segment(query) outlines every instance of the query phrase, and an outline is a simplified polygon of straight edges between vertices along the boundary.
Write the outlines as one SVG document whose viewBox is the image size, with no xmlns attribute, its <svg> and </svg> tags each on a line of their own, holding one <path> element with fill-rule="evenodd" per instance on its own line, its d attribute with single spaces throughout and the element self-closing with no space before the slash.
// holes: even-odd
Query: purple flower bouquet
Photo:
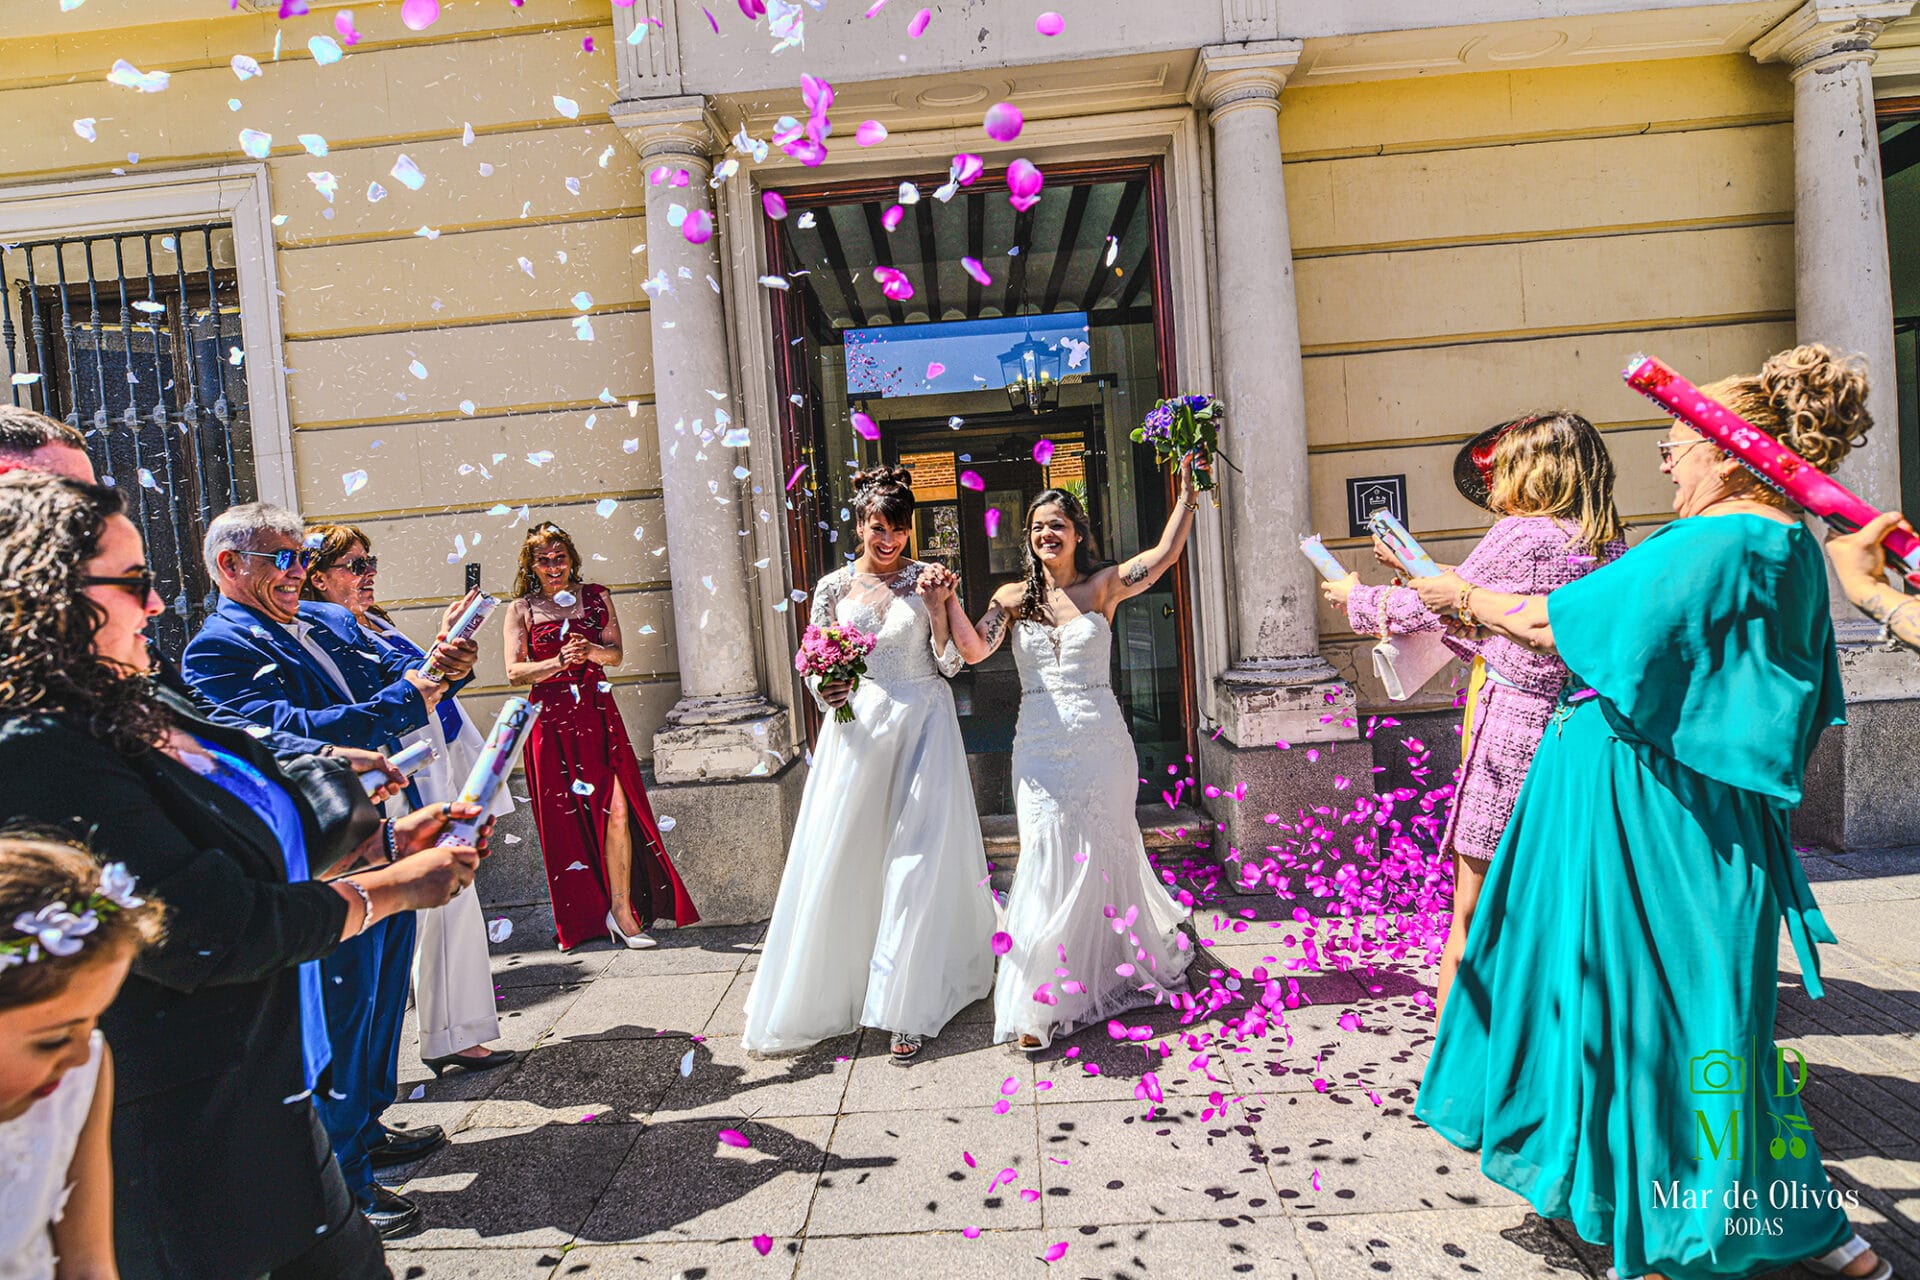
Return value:
<svg viewBox="0 0 1920 1280">
<path fill-rule="evenodd" d="M 1218 446 L 1219 433 L 1224 426 L 1224 407 L 1216 398 L 1205 395 L 1185 395 L 1159 401 L 1147 415 L 1142 425 L 1131 432 L 1133 442 L 1152 444 L 1161 465 L 1176 464 L 1188 456 L 1193 459 L 1196 490 L 1209 492 L 1218 486 L 1213 463 L 1216 458 L 1234 466 Z"/>
</svg>

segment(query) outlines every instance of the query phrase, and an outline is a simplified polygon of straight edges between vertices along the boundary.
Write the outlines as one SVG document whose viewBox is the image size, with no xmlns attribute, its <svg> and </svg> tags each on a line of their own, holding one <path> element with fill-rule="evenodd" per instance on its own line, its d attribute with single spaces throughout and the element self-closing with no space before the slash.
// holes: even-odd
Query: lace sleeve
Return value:
<svg viewBox="0 0 1920 1280">
<path fill-rule="evenodd" d="M 941 649 L 929 626 L 929 643 L 936 667 L 943 677 L 952 678 L 966 665 L 955 642 L 950 636 L 943 650 Z M 900 591 L 902 595 L 916 595 L 920 577 L 928 566 L 921 562 L 915 562 L 900 579 Z"/>
<path fill-rule="evenodd" d="M 944 650 L 938 651 L 934 654 L 936 666 L 944 677 L 952 678 L 966 665 L 955 642 L 950 637 Z"/>
<path fill-rule="evenodd" d="M 809 619 L 811 625 L 822 627 L 831 626 L 837 621 L 836 611 L 838 603 L 845 593 L 847 586 L 847 576 L 842 570 L 835 570 L 822 577 L 814 586 Z"/>
</svg>

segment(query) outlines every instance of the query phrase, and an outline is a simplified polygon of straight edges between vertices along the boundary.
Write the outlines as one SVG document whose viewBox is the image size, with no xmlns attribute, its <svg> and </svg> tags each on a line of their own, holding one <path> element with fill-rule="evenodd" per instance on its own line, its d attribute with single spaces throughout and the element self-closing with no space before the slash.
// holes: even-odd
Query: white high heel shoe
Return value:
<svg viewBox="0 0 1920 1280">
<path fill-rule="evenodd" d="M 609 934 L 610 940 L 623 945 L 628 949 L 637 950 L 657 947 L 657 941 L 651 937 L 643 930 L 631 935 L 625 934 L 619 927 L 611 910 L 606 915 L 605 921 Z"/>
</svg>

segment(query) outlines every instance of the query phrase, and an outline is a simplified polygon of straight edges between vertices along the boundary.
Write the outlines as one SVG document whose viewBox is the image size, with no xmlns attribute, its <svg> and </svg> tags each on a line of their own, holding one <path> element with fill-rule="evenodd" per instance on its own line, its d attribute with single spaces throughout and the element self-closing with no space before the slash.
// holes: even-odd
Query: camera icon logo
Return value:
<svg viewBox="0 0 1920 1280">
<path fill-rule="evenodd" d="M 1702 1095 L 1735 1095 L 1744 1093 L 1747 1087 L 1746 1064 L 1744 1057 L 1722 1050 L 1712 1050 L 1690 1059 L 1690 1089 L 1692 1093 Z"/>
</svg>

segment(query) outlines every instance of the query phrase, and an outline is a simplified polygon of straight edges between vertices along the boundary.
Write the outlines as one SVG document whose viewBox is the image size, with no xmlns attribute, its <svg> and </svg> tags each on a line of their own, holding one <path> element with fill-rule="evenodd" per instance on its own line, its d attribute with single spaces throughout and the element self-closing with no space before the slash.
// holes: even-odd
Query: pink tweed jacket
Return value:
<svg viewBox="0 0 1920 1280">
<path fill-rule="evenodd" d="M 1559 658 L 1496 635 L 1474 640 L 1448 636 L 1444 642 L 1465 659 L 1482 658 L 1490 671 L 1477 705 L 1471 741 L 1464 744 L 1451 812 L 1439 849 L 1481 859 L 1492 859 L 1568 672 Z M 1616 540 L 1595 559 L 1577 545 L 1578 525 L 1549 517 L 1506 517 L 1494 525 L 1457 569 L 1462 579 L 1489 590 L 1530 595 L 1547 593 L 1624 554 L 1625 544 Z M 1442 621 L 1408 588 L 1359 586 L 1349 595 L 1349 623 L 1359 635 L 1379 635 L 1383 615 L 1387 629 L 1396 634 L 1444 629 Z"/>
</svg>

